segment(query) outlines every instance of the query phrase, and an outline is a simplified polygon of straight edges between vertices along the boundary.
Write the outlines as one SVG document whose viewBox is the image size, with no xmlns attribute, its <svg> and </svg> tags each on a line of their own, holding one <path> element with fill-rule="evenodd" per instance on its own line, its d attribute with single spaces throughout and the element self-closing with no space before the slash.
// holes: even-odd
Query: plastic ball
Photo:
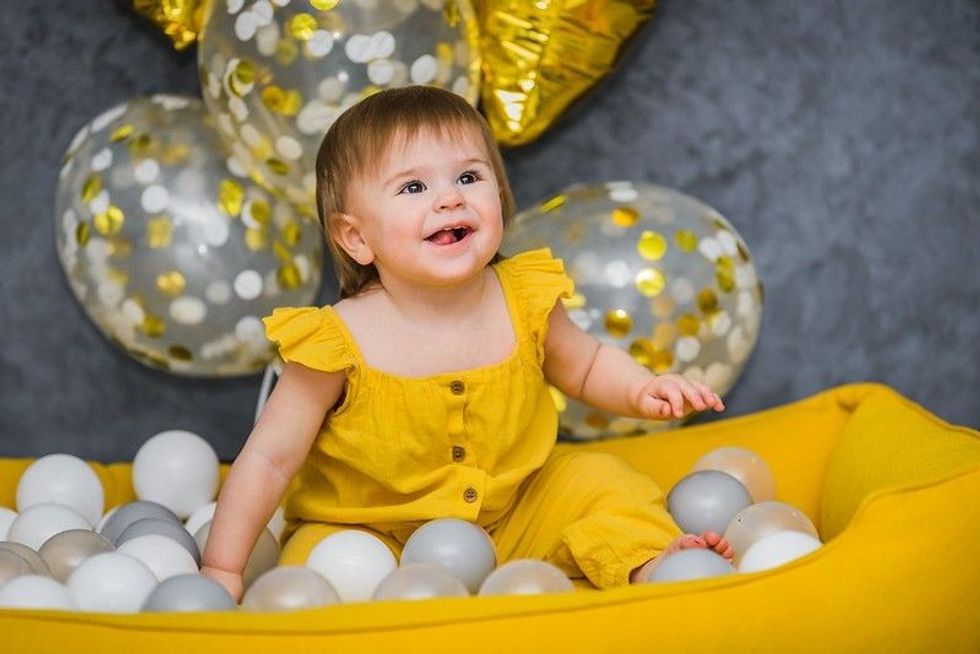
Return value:
<svg viewBox="0 0 980 654">
<path fill-rule="evenodd" d="M 316 571 L 304 566 L 284 566 L 274 568 L 261 575 L 245 592 L 242 602 L 242 609 L 254 611 L 289 611 L 330 605 L 340 603 L 340 597 L 329 581 Z"/>
<path fill-rule="evenodd" d="M 8 538 L 12 541 L 21 543 L 36 551 L 51 537 L 63 531 L 74 529 L 87 529 L 91 530 L 92 526 L 86 518 L 73 509 L 59 504 L 50 503 L 34 504 L 22 511 L 14 521 L 9 529 Z"/>
<path fill-rule="evenodd" d="M 740 447 L 722 447 L 708 452 L 694 463 L 693 471 L 710 470 L 717 470 L 728 474 L 734 477 L 744 485 L 755 503 L 776 500 L 776 484 L 771 470 L 765 460 L 756 453 L 748 449 Z"/>
<path fill-rule="evenodd" d="M 68 589 L 65 585 L 47 576 L 35 575 L 23 575 L 10 580 L 0 587 L 0 608 L 11 608 L 59 610 L 75 610 L 77 606 Z"/>
<path fill-rule="evenodd" d="M 54 535 L 43 544 L 38 552 L 50 571 L 53 578 L 60 582 L 65 582 L 72 572 L 87 559 L 97 554 L 114 551 L 113 545 L 103 536 L 93 531 L 84 529 L 73 529 Z"/>
<path fill-rule="evenodd" d="M 730 521 L 737 513 L 752 504 L 752 498 L 741 482 L 726 473 L 713 470 L 706 470 L 689 474 L 676 483 L 668 494 L 668 511 L 683 532 L 698 534 L 708 531 L 723 534 Z"/>
<path fill-rule="evenodd" d="M 784 531 L 771 534 L 753 543 L 742 557 L 738 567 L 738 572 L 743 573 L 756 572 L 780 566 L 810 553 L 822 547 L 821 542 L 808 534 L 796 531 Z"/>
<path fill-rule="evenodd" d="M 66 583 L 74 599 L 80 608 L 86 611 L 121 613 L 133 613 L 138 612 L 146 598 L 158 583 L 154 574 L 144 563 L 118 552 L 109 552 L 95 555 L 83 562 L 69 577 Z"/>
<path fill-rule="evenodd" d="M 137 500 L 116 507 L 106 515 L 98 531 L 114 544 L 123 531 L 132 523 L 145 518 L 157 518 L 166 519 L 177 523 L 181 522 L 175 513 L 166 507 L 158 503 L 150 501 L 141 501 Z"/>
<path fill-rule="evenodd" d="M 236 602 L 222 585 L 214 580 L 197 574 L 185 574 L 171 577 L 160 583 L 147 597 L 140 608 L 141 612 L 181 612 L 224 611 L 235 610 L 237 606 Z"/>
<path fill-rule="evenodd" d="M 528 559 L 519 559 L 507 563 L 497 568 L 484 581 L 479 590 L 479 595 L 520 595 L 571 592 L 575 589 L 570 579 L 557 567 L 544 561 Z"/>
<path fill-rule="evenodd" d="M 196 509 L 184 522 L 184 527 L 192 536 L 196 534 L 199 529 L 205 524 L 209 522 L 213 519 L 217 504 L 216 502 L 211 502 Z"/>
<path fill-rule="evenodd" d="M 401 556 L 401 564 L 424 563 L 439 564 L 446 568 L 466 586 L 470 593 L 476 593 L 483 581 L 496 567 L 496 551 L 493 541 L 485 531 L 477 525 L 455 518 L 446 518 L 430 521 L 415 530 L 405 543 Z"/>
<path fill-rule="evenodd" d="M 158 433 L 146 441 L 139 449 L 133 461 L 132 474 L 134 488 L 139 499 L 154 501 L 170 509 L 181 519 L 185 519 L 195 510 L 213 500 L 219 486 L 219 460 L 212 446 L 199 435 L 184 430 L 171 430 Z"/>
<path fill-rule="evenodd" d="M 92 468 L 80 458 L 66 454 L 51 454 L 35 460 L 24 472 L 19 479 L 16 491 L 16 506 L 19 513 L 36 504 L 53 503 L 69 507 L 85 518 L 91 527 L 97 524 L 102 514 L 104 506 L 104 490 L 98 477 Z"/>
<path fill-rule="evenodd" d="M 388 546 L 372 534 L 359 530 L 351 529 L 337 532 L 328 536 L 319 542 L 310 552 L 305 564 L 325 577 L 335 588 L 343 602 L 368 601 L 381 581 L 397 567 L 397 561 Z"/>
<path fill-rule="evenodd" d="M 7 551 L 15 554 L 28 563 L 34 573 L 43 576 L 52 576 L 49 568 L 37 551 L 22 543 L 11 541 L 0 542 L 0 551 Z"/>
<path fill-rule="evenodd" d="M 442 565 L 429 563 L 410 563 L 394 570 L 380 582 L 371 599 L 378 600 L 414 600 L 441 597 L 464 597 L 470 594 L 466 586 L 448 569 Z"/>
<path fill-rule="evenodd" d="M 6 507 L 0 507 L 0 541 L 7 540 L 10 526 L 16 518 L 18 513 Z"/>
<path fill-rule="evenodd" d="M 184 548 L 193 559 L 196 565 L 200 567 L 201 557 L 201 552 L 194 538 L 186 532 L 181 523 L 159 518 L 144 518 L 129 525 L 120 535 L 117 539 L 115 544 L 118 549 L 131 539 L 152 534 L 159 535 L 170 539 L 180 546 Z"/>
<path fill-rule="evenodd" d="M 725 540 L 731 545 L 735 553 L 734 562 L 737 567 L 742 557 L 752 544 L 771 534 L 782 531 L 799 531 L 819 540 L 819 536 L 812 522 L 802 511 L 786 503 L 771 501 L 753 504 L 737 514 L 730 522 L 724 533 Z"/>
<path fill-rule="evenodd" d="M 242 582 L 245 589 L 249 588 L 252 583 L 267 571 L 275 567 L 278 562 L 280 551 L 278 541 L 266 527 L 259 535 L 253 547 L 242 573 Z M 195 534 L 194 538 L 203 554 L 206 545 L 212 523 L 208 521 Z"/>
<path fill-rule="evenodd" d="M 735 569 L 730 562 L 720 555 L 708 549 L 700 548 L 694 549 L 681 550 L 665 556 L 654 569 L 647 581 L 654 582 L 665 582 L 689 580 L 714 577 L 734 573 Z"/>
<path fill-rule="evenodd" d="M 197 574 L 199 570 L 198 565 L 194 558 L 186 548 L 169 537 L 156 534 L 147 534 L 124 541 L 118 548 L 118 552 L 132 557 L 144 563 L 161 582 L 177 575 Z"/>
<path fill-rule="evenodd" d="M 4 549 L 0 549 L 0 587 L 7 581 L 16 577 L 24 575 L 36 574 L 27 561 L 14 553 Z"/>
</svg>

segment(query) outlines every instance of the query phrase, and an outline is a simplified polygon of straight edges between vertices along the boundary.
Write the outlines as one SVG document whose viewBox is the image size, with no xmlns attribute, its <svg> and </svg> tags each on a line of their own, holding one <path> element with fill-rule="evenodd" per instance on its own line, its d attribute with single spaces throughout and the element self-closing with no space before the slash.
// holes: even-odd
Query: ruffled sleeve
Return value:
<svg viewBox="0 0 980 654">
<path fill-rule="evenodd" d="M 574 292 L 574 281 L 566 275 L 562 260 L 552 256 L 550 249 L 543 248 L 525 252 L 504 260 L 497 264 L 499 272 L 503 273 L 511 287 L 525 332 L 535 343 L 539 362 L 544 360 L 544 345 L 547 334 L 549 316 L 559 298 L 570 298 Z"/>
<path fill-rule="evenodd" d="M 301 308 L 279 308 L 263 319 L 266 331 L 267 338 L 277 344 L 281 358 L 288 362 L 296 362 L 313 369 L 328 372 L 334 372 L 350 368 L 354 363 L 350 345 L 341 327 L 326 308 L 303 307 Z"/>
</svg>

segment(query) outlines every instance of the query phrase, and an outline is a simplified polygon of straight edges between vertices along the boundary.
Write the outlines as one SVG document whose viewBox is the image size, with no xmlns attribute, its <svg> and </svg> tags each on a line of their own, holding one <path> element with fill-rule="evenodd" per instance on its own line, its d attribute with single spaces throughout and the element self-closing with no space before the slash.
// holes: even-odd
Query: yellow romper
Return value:
<svg viewBox="0 0 980 654">
<path fill-rule="evenodd" d="M 599 588 L 628 584 L 629 572 L 660 552 L 680 531 L 667 513 L 662 492 L 653 481 L 614 456 L 589 453 L 552 454 L 557 435 L 557 413 L 542 371 L 548 316 L 559 297 L 570 297 L 574 284 L 547 249 L 526 252 L 493 265 L 506 299 L 517 342 L 513 353 L 501 362 L 473 369 L 409 379 L 367 366 L 351 333 L 333 307 L 276 309 L 265 321 L 268 338 L 278 343 L 282 358 L 316 370 L 347 372 L 347 384 L 341 404 L 330 414 L 286 496 L 287 539 L 281 559 L 282 564 L 303 564 L 312 547 L 330 533 L 355 526 L 380 537 L 397 554 L 413 530 L 428 520 L 450 516 L 476 523 L 488 531 L 496 543 L 499 564 L 515 558 L 537 558 L 556 564 L 572 578 L 586 577 Z"/>
</svg>

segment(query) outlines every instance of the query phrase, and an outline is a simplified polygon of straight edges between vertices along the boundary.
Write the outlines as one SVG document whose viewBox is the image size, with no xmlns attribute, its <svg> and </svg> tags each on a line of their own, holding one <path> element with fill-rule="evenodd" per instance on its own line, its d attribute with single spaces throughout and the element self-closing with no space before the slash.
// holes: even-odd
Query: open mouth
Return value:
<svg viewBox="0 0 980 654">
<path fill-rule="evenodd" d="M 457 243 L 465 239 L 473 230 L 465 226 L 457 226 L 440 230 L 425 239 L 436 245 L 449 245 Z"/>
</svg>

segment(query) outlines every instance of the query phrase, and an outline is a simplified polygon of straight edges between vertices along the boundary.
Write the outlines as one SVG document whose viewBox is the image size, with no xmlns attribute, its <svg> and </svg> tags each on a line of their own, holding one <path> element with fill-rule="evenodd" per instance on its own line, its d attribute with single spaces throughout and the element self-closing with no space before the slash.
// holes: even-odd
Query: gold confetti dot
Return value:
<svg viewBox="0 0 980 654">
<path fill-rule="evenodd" d="M 153 139 L 149 134 L 141 133 L 129 141 L 129 148 L 131 156 L 137 158 L 141 158 L 145 157 L 150 153 L 153 146 Z"/>
<path fill-rule="evenodd" d="M 111 204 L 106 211 L 97 215 L 93 219 L 93 225 L 98 233 L 105 236 L 116 234 L 122 229 L 124 221 L 124 213 L 117 207 Z"/>
<path fill-rule="evenodd" d="M 567 408 L 567 401 L 565 395 L 553 386 L 548 387 L 556 409 L 559 413 L 564 412 Z"/>
<path fill-rule="evenodd" d="M 318 28 L 318 25 L 315 17 L 308 13 L 300 13 L 293 16 L 288 25 L 289 32 L 295 39 L 302 41 L 306 41 L 310 39 Z"/>
<path fill-rule="evenodd" d="M 224 179 L 219 183 L 218 202 L 218 206 L 219 210 L 227 215 L 235 217 L 239 216 L 241 212 L 244 196 L 244 188 L 237 182 L 230 179 Z"/>
<path fill-rule="evenodd" d="M 302 283 L 302 278 L 298 267 L 293 263 L 289 263 L 278 267 L 276 279 L 279 285 L 282 289 L 293 290 L 300 287 Z"/>
<path fill-rule="evenodd" d="M 284 162 L 276 158 L 268 158 L 265 162 L 270 171 L 277 175 L 286 175 L 289 171 L 288 165 Z"/>
<path fill-rule="evenodd" d="M 129 137 L 134 132 L 134 125 L 126 123 L 113 130 L 110 136 L 110 142 L 119 142 Z"/>
<path fill-rule="evenodd" d="M 189 144 L 185 143 L 172 143 L 163 148 L 160 154 L 160 162 L 167 166 L 173 166 L 181 164 L 187 161 L 190 157 L 191 151 Z"/>
<path fill-rule="evenodd" d="M 639 339 L 631 343 L 628 350 L 630 355 L 639 363 L 644 366 L 648 366 L 650 363 L 650 356 L 652 348 L 649 342 L 644 339 Z"/>
<path fill-rule="evenodd" d="M 639 214 L 633 207 L 618 207 L 612 211 L 612 219 L 615 224 L 623 228 L 631 227 L 637 223 L 639 219 Z"/>
<path fill-rule="evenodd" d="M 722 255 L 716 261 L 716 280 L 720 289 L 725 292 L 730 292 L 734 290 L 735 286 L 735 279 L 734 262 L 730 257 Z"/>
<path fill-rule="evenodd" d="M 677 335 L 677 328 L 673 323 L 667 322 L 659 322 L 654 329 L 651 340 L 654 347 L 658 349 L 665 349 L 672 345 Z"/>
<path fill-rule="evenodd" d="M 653 372 L 660 374 L 670 372 L 673 365 L 673 355 L 671 351 L 664 349 L 656 349 L 651 357 L 650 367 Z"/>
<path fill-rule="evenodd" d="M 696 336 L 700 329 L 700 321 L 696 316 L 686 313 L 680 316 L 676 323 L 678 332 L 683 336 Z"/>
<path fill-rule="evenodd" d="M 562 304 L 567 309 L 575 309 L 584 307 L 587 302 L 586 298 L 581 292 L 575 291 L 571 297 L 567 298 L 562 298 Z"/>
<path fill-rule="evenodd" d="M 90 228 L 88 224 L 84 222 L 78 224 L 75 233 L 76 241 L 80 247 L 84 247 L 89 241 L 91 234 Z"/>
<path fill-rule="evenodd" d="M 665 279 L 661 271 L 653 268 L 647 268 L 639 271 L 635 278 L 635 285 L 640 294 L 649 297 L 654 297 L 660 294 L 666 284 Z"/>
<path fill-rule="evenodd" d="M 179 345 L 171 345 L 168 350 L 170 357 L 179 361 L 191 361 L 193 358 L 191 351 L 186 347 Z"/>
<path fill-rule="evenodd" d="M 651 307 L 653 315 L 662 319 L 666 319 L 671 316 L 676 306 L 673 298 L 666 294 L 661 294 L 654 299 L 651 304 Z"/>
<path fill-rule="evenodd" d="M 101 192 L 103 185 L 101 176 L 97 174 L 91 174 L 85 181 L 82 186 L 81 193 L 81 199 L 86 204 L 90 202 Z"/>
<path fill-rule="evenodd" d="M 116 236 L 108 240 L 107 249 L 110 256 L 118 258 L 124 258 L 130 256 L 132 253 L 132 243 L 128 238 L 120 236 Z"/>
<path fill-rule="evenodd" d="M 253 84 L 256 78 L 256 71 L 254 65 L 250 62 L 246 60 L 240 60 L 235 67 L 232 73 L 232 80 L 243 86 L 247 86 Z"/>
<path fill-rule="evenodd" d="M 662 258 L 666 252 L 667 248 L 667 242 L 663 235 L 659 233 L 651 231 L 644 231 L 641 235 L 637 243 L 637 252 L 644 258 L 651 261 L 656 261 Z"/>
<path fill-rule="evenodd" d="M 697 248 L 698 238 L 696 234 L 689 230 L 678 230 L 675 234 L 675 242 L 680 249 L 685 252 L 692 252 Z"/>
<path fill-rule="evenodd" d="M 321 11 L 329 11 L 335 8 L 340 2 L 340 0 L 309 0 L 309 3 L 312 7 Z"/>
<path fill-rule="evenodd" d="M 148 246 L 152 249 L 166 248 L 171 244 L 174 227 L 171 218 L 165 215 L 161 215 L 149 219 L 147 222 L 146 237 Z"/>
<path fill-rule="evenodd" d="M 269 85 L 262 90 L 261 95 L 261 99 L 263 103 L 271 112 L 280 114 L 284 113 L 283 108 L 286 104 L 287 100 L 287 92 L 279 86 L 273 85 Z"/>
<path fill-rule="evenodd" d="M 271 217 L 271 208 L 267 201 L 261 200 L 254 200 L 250 206 L 250 212 L 253 219 L 262 225 L 268 225 Z"/>
<path fill-rule="evenodd" d="M 607 427 L 609 423 L 609 419 L 600 413 L 592 412 L 586 416 L 584 420 L 587 425 L 597 429 L 603 429 Z"/>
<path fill-rule="evenodd" d="M 186 286 L 186 281 L 183 275 L 178 271 L 173 270 L 157 275 L 156 286 L 160 292 L 171 297 L 176 297 L 182 294 Z"/>
<path fill-rule="evenodd" d="M 288 263 L 292 261 L 292 254 L 286 245 L 278 240 L 273 243 L 273 251 L 276 257 L 283 263 Z"/>
<path fill-rule="evenodd" d="M 743 262 L 749 263 L 750 259 L 750 255 L 744 244 L 740 241 L 736 241 L 736 245 L 739 255 Z"/>
<path fill-rule="evenodd" d="M 244 238 L 245 243 L 249 250 L 258 251 L 265 249 L 268 245 L 268 239 L 265 230 L 257 229 L 246 229 Z"/>
<path fill-rule="evenodd" d="M 137 329 L 147 336 L 153 338 L 159 338 L 165 333 L 165 325 L 162 319 L 152 314 L 147 313 Z"/>
<path fill-rule="evenodd" d="M 128 283 L 129 277 L 128 273 L 122 269 L 114 267 L 110 267 L 107 271 L 107 278 L 111 281 L 121 286 L 125 286 Z"/>
<path fill-rule="evenodd" d="M 298 56 L 299 50 L 298 45 L 291 39 L 282 39 L 278 42 L 275 55 L 275 59 L 281 66 L 288 66 L 294 62 Z"/>
<path fill-rule="evenodd" d="M 604 323 L 607 333 L 616 338 L 620 338 L 626 336 L 632 329 L 633 325 L 633 321 L 629 313 L 622 309 L 614 309 L 607 312 Z"/>
<path fill-rule="evenodd" d="M 698 292 L 697 299 L 697 305 L 702 312 L 706 314 L 711 314 L 717 312 L 719 309 L 719 304 L 717 296 L 713 290 L 709 288 L 705 288 Z"/>
<path fill-rule="evenodd" d="M 559 194 L 542 202 L 538 210 L 543 213 L 550 212 L 559 208 L 567 202 L 567 196 Z"/>
<path fill-rule="evenodd" d="M 296 220 L 291 219 L 286 222 L 282 229 L 282 236 L 287 245 L 291 247 L 294 247 L 299 244 L 302 234 L 301 228 L 299 224 Z"/>
</svg>

